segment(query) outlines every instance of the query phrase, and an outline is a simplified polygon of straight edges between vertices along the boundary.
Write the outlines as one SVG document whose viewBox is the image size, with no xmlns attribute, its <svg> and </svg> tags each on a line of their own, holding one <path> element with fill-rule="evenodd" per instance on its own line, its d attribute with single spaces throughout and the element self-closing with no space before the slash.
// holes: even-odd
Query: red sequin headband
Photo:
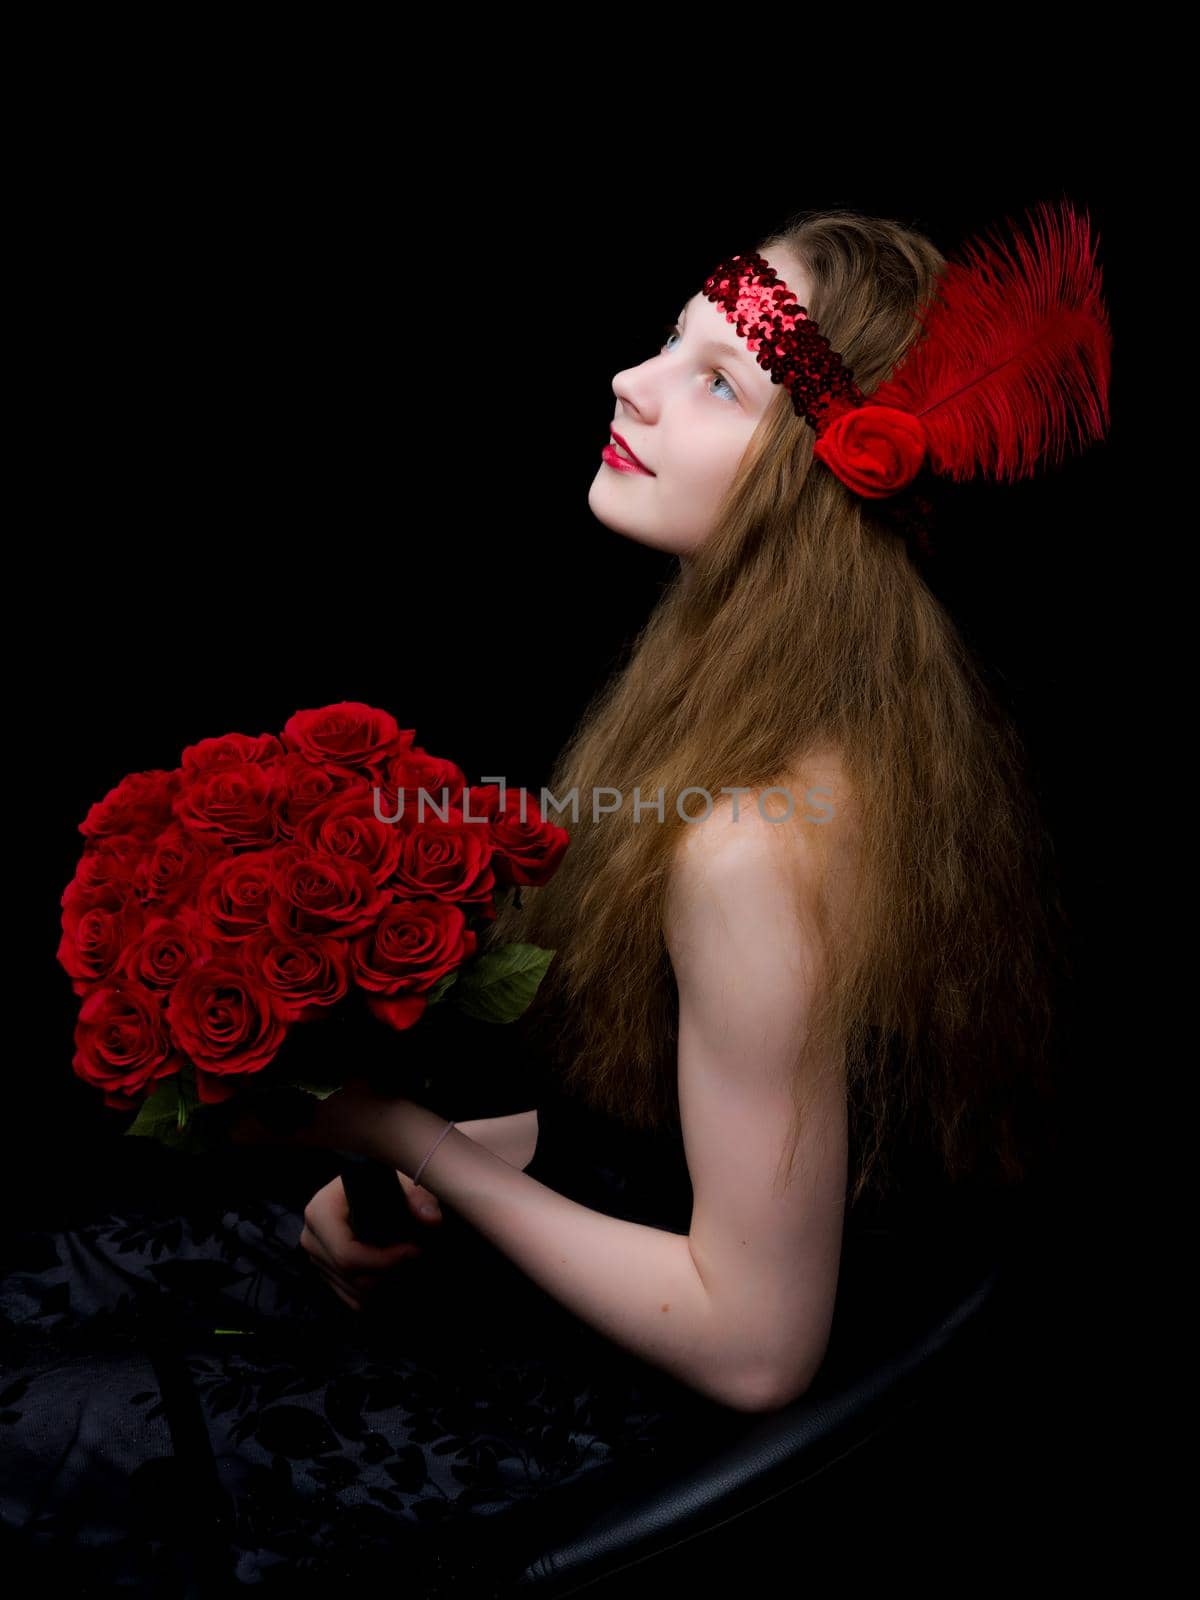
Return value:
<svg viewBox="0 0 1200 1600">
<path fill-rule="evenodd" d="M 926 463 L 932 473 L 961 481 L 977 475 L 1010 480 L 1031 475 L 1043 460 L 1060 460 L 1072 431 L 1084 446 L 1103 437 L 1107 429 L 1112 335 L 1087 220 L 1065 203 L 1034 207 L 1031 239 L 991 240 L 975 235 L 939 275 L 932 300 L 916 313 L 921 327 L 894 374 L 867 397 L 854 383 L 852 371 L 765 258 L 753 252 L 731 256 L 708 275 L 701 292 L 723 310 L 773 381 L 787 388 L 796 411 L 818 435 L 813 451 L 852 491 L 868 499 L 889 496 L 908 486 Z"/>
</svg>

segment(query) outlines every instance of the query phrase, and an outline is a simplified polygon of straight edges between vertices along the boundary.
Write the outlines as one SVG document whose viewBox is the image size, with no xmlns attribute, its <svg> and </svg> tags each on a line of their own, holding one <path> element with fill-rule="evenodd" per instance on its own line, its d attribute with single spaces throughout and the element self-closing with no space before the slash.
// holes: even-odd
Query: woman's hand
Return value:
<svg viewBox="0 0 1200 1600">
<path fill-rule="evenodd" d="M 359 1241 L 350 1229 L 348 1202 L 340 1175 L 316 1192 L 304 1210 L 305 1225 L 299 1242 L 314 1264 L 324 1274 L 334 1292 L 353 1310 L 362 1311 L 363 1303 L 381 1284 L 394 1280 L 391 1276 L 401 1265 L 422 1255 L 422 1245 L 408 1240 L 383 1248 Z M 397 1175 L 413 1215 L 425 1228 L 438 1228 L 443 1216 L 436 1197 L 398 1170 Z"/>
</svg>

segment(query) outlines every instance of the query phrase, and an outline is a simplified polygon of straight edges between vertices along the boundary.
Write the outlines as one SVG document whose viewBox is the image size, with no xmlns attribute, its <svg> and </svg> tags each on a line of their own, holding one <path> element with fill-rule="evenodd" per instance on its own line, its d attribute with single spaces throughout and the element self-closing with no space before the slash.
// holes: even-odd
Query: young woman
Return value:
<svg viewBox="0 0 1200 1600">
<path fill-rule="evenodd" d="M 1056 896 L 1018 739 L 922 573 L 911 497 L 858 495 L 814 453 L 813 431 L 715 298 L 691 294 L 661 347 L 613 379 L 612 439 L 589 490 L 590 509 L 611 530 L 679 556 L 679 569 L 622 667 L 588 708 L 546 787 L 557 800 L 576 794 L 571 847 L 552 882 L 499 914 L 491 940 L 523 938 L 557 951 L 525 1030 L 544 1051 L 547 1085 L 534 1110 L 455 1126 L 414 1101 L 378 1102 L 360 1085 L 324 1101 L 313 1141 L 390 1160 L 412 1198 L 435 1204 L 431 1249 L 376 1251 L 351 1236 L 340 1178 L 323 1185 L 302 1210 L 265 1201 L 229 1230 L 217 1193 L 173 1222 L 171 1302 L 222 1308 L 243 1329 L 260 1294 L 259 1338 L 185 1343 L 178 1366 L 197 1401 L 186 1451 L 163 1365 L 124 1345 L 106 1356 L 104 1414 L 145 1417 L 136 1436 L 105 1439 L 108 1460 L 131 1479 L 156 1456 L 186 1456 L 223 1511 L 214 1536 L 239 1581 L 326 1582 L 377 1543 L 382 1570 L 431 1573 L 462 1544 L 445 1530 L 505 1523 L 598 1466 L 636 1459 L 692 1427 L 703 1435 L 806 1394 L 829 1356 L 849 1224 L 867 1207 L 899 1203 L 915 1173 L 974 1194 L 1017 1187 L 1049 1147 Z M 46 1537 L 121 1550 L 129 1571 L 161 1557 L 134 1537 L 71 1448 L 96 1393 L 97 1369 L 76 1344 L 126 1305 L 153 1303 L 164 1225 L 125 1231 L 103 1224 L 37 1237 L 0 1292 L 11 1350 L 5 1521 L 31 1527 L 30 1483 Z M 756 247 L 869 393 L 898 366 L 945 263 L 929 240 L 894 221 L 842 211 L 804 214 Z M 386 1282 L 397 1293 L 394 1318 L 352 1317 L 322 1342 L 320 1301 L 360 1308 Z M 286 1321 L 304 1340 L 272 1341 Z"/>
</svg>

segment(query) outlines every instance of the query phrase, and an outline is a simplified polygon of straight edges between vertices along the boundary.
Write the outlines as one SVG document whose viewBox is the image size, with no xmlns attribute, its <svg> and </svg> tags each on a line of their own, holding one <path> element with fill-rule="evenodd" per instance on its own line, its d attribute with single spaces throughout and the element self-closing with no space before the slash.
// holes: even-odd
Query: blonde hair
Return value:
<svg viewBox="0 0 1200 1600">
<path fill-rule="evenodd" d="M 557 950 L 527 1023 L 545 1036 L 568 1089 L 635 1128 L 677 1123 L 677 996 L 663 932 L 664 893 L 684 828 L 673 801 L 685 788 L 791 784 L 813 752 L 835 750 L 853 793 L 857 827 L 852 917 L 838 926 L 821 895 L 824 980 L 797 1071 L 788 1160 L 793 1160 L 816 1070 L 833 1056 L 844 1073 L 857 1149 L 850 1199 L 888 1190 L 891 1154 L 903 1129 L 927 1142 L 949 1181 L 1009 1185 L 1025 1179 L 1054 1145 L 1055 988 L 1065 949 L 1050 838 L 1037 810 L 1021 739 L 881 503 L 858 498 L 812 457 L 813 435 L 782 389 L 762 420 L 710 534 L 662 595 L 619 668 L 593 698 L 548 780 L 553 795 L 611 785 L 625 796 L 666 794 L 665 823 L 634 823 L 629 803 L 593 821 L 588 804 L 568 827 L 573 841 L 555 878 L 500 912 L 487 941 L 527 940 Z M 895 221 L 841 209 L 798 213 L 756 248 L 768 258 L 781 245 L 803 262 L 813 284 L 808 308 L 868 394 L 895 368 L 945 260 L 927 238 Z"/>
</svg>

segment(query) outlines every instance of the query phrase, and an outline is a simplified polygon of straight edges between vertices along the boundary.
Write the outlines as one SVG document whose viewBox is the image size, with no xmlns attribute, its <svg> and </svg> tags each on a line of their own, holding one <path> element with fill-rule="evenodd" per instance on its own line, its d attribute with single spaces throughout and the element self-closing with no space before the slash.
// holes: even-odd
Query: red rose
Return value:
<svg viewBox="0 0 1200 1600">
<path fill-rule="evenodd" d="M 498 881 L 506 884 L 540 886 L 545 884 L 555 872 L 571 841 L 567 830 L 543 819 L 537 802 L 525 791 L 505 790 L 503 807 L 498 784 L 471 788 L 469 792 L 469 812 L 471 816 L 484 815 L 489 819 L 489 831 L 494 850 L 493 864 Z"/>
<path fill-rule="evenodd" d="M 281 939 L 297 934 L 334 935 L 348 939 L 365 931 L 385 907 L 391 896 L 377 885 L 366 867 L 356 861 L 306 851 L 296 845 L 278 853 L 275 889 L 268 912 L 269 924 Z"/>
<path fill-rule="evenodd" d="M 321 708 L 295 712 L 283 729 L 283 742 L 287 748 L 318 764 L 331 763 L 369 773 L 374 780 L 387 761 L 411 744 L 415 730 L 401 730 L 392 714 L 359 702 L 346 701 Z"/>
<path fill-rule="evenodd" d="M 405 826 L 431 817 L 436 818 L 443 809 L 449 814 L 460 802 L 466 783 L 463 770 L 450 760 L 432 756 L 422 748 L 414 746 L 385 764 L 381 787 L 380 810 L 389 820 L 399 811 L 398 821 Z M 429 797 L 422 801 L 421 789 Z"/>
<path fill-rule="evenodd" d="M 497 880 L 491 866 L 492 852 L 489 825 L 483 821 L 467 821 L 457 811 L 444 823 L 434 820 L 414 826 L 400 835 L 401 848 L 396 868 L 387 885 L 398 898 L 429 897 L 465 905 L 485 905 L 490 910 Z"/>
<path fill-rule="evenodd" d="M 92 805 L 78 830 L 90 839 L 100 839 L 116 834 L 148 835 L 156 833 L 170 822 L 172 802 L 178 786 L 177 773 L 155 770 L 128 775 L 100 801 Z"/>
<path fill-rule="evenodd" d="M 269 849 L 224 858 L 213 865 L 199 889 L 196 899 L 196 910 L 207 931 L 222 940 L 243 940 L 266 927 L 279 869 L 277 855 Z"/>
<path fill-rule="evenodd" d="M 318 766 L 295 753 L 289 753 L 277 764 L 287 792 L 284 804 L 285 832 L 292 838 L 310 813 L 342 795 L 360 792 L 369 796 L 370 792 L 365 775 L 350 768 L 327 763 Z"/>
<path fill-rule="evenodd" d="M 397 828 L 376 816 L 372 790 L 360 785 L 351 791 L 338 794 L 310 812 L 297 828 L 295 841 L 311 851 L 360 862 L 370 873 L 377 884 L 384 884 L 394 871 L 401 850 L 402 836 Z"/>
<path fill-rule="evenodd" d="M 246 969 L 259 975 L 272 996 L 277 1010 L 293 1021 L 307 1021 L 344 998 L 350 988 L 350 952 L 347 940 L 303 934 L 281 939 L 269 928 L 247 939 L 240 951 L 240 958 Z"/>
<path fill-rule="evenodd" d="M 142 1094 L 152 1091 L 157 1080 L 179 1073 L 182 1063 L 174 1049 L 159 998 L 136 983 L 119 983 L 94 990 L 83 1002 L 75 1029 L 73 1070 L 81 1079 L 104 1091 L 105 1103 L 113 1110 L 135 1110 Z"/>
<path fill-rule="evenodd" d="M 398 1029 L 406 1029 L 418 1021 L 426 1007 L 428 991 L 445 975 L 475 954 L 477 940 L 458 906 L 437 900 L 396 900 L 389 906 L 375 927 L 353 943 L 352 958 L 355 980 L 368 993 L 368 1006 L 376 1017 Z"/>
<path fill-rule="evenodd" d="M 98 905 L 114 911 L 139 898 L 135 885 L 135 870 L 148 844 L 144 837 L 131 835 L 117 835 L 100 846 L 87 846 L 72 880 L 66 887 L 60 901 L 61 907 L 75 906 L 82 911 Z"/>
<path fill-rule="evenodd" d="M 824 463 L 856 493 L 867 498 L 881 498 L 898 492 L 916 477 L 926 456 L 927 440 L 924 426 L 915 414 L 893 407 L 868 403 L 846 409 L 827 426 L 814 446 L 813 455 Z"/>
<path fill-rule="evenodd" d="M 171 992 L 165 1012 L 175 1041 L 195 1065 L 198 1095 L 202 1103 L 216 1103 L 229 1098 L 237 1088 L 232 1079 L 263 1070 L 276 1055 L 288 1031 L 287 1021 L 264 983 L 235 959 L 226 957 L 185 972 Z"/>
<path fill-rule="evenodd" d="M 152 991 L 165 991 L 171 988 L 190 967 L 213 959 L 214 942 L 202 931 L 196 913 L 185 909 L 178 917 L 152 916 L 138 937 L 127 946 L 121 956 L 120 969 L 125 978 Z"/>
<path fill-rule="evenodd" d="M 116 911 L 99 905 L 86 908 L 74 901 L 66 906 L 62 918 L 62 934 L 57 953 L 58 962 L 73 980 L 72 987 L 76 995 L 84 994 L 97 983 L 113 977 L 127 942 L 136 937 L 142 926 L 145 913 L 135 902 Z"/>
<path fill-rule="evenodd" d="M 215 767 L 251 763 L 271 763 L 284 754 L 283 747 L 276 735 L 266 734 L 251 736 L 238 733 L 232 733 L 219 737 L 207 738 L 184 748 L 181 758 L 181 766 L 191 771 L 209 770 Z"/>
<path fill-rule="evenodd" d="M 216 837 L 195 835 L 177 822 L 172 822 L 145 851 L 135 868 L 134 883 L 138 897 L 145 904 L 167 914 L 192 897 L 215 861 L 225 859 L 222 847 Z"/>
<path fill-rule="evenodd" d="M 278 766 L 245 763 L 200 769 L 188 779 L 174 802 L 175 814 L 183 825 L 203 835 L 207 834 L 231 849 L 261 849 L 282 839 L 281 805 L 286 791 Z"/>
</svg>

